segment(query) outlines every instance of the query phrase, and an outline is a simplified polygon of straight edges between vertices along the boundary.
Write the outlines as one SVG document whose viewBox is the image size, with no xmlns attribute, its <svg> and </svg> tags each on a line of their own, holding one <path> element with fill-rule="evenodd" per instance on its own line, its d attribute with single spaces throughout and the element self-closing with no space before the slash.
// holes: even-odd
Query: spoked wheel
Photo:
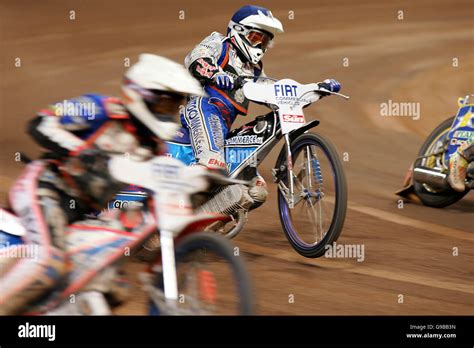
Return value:
<svg viewBox="0 0 474 348">
<path fill-rule="evenodd" d="M 294 191 L 294 208 L 290 207 L 284 193 L 279 188 L 278 197 L 280 218 L 283 229 L 290 243 L 297 252 L 304 256 L 313 258 L 322 256 L 326 251 L 325 246 L 336 241 L 342 230 L 345 218 L 347 205 L 347 189 L 345 176 L 337 152 L 332 144 L 321 136 L 314 134 L 304 134 L 292 142 L 291 147 L 293 163 Z M 282 182 L 289 188 L 288 170 L 282 178 Z"/>
<path fill-rule="evenodd" d="M 424 157 L 415 161 L 414 168 L 419 167 L 423 167 L 433 169 L 448 174 L 448 163 L 445 163 L 445 156 L 447 137 L 452 125 L 454 121 L 454 116 L 442 122 L 437 128 L 435 128 L 425 141 L 418 154 L 419 157 L 424 156 Z M 424 205 L 441 208 L 453 204 L 465 196 L 469 191 L 469 189 L 463 192 L 458 192 L 449 187 L 442 189 L 435 188 L 423 182 L 414 182 L 414 190 Z"/>
<path fill-rule="evenodd" d="M 196 233 L 183 239 L 176 247 L 176 264 L 179 298 L 176 304 L 176 313 L 188 315 L 254 315 L 254 305 L 250 278 L 241 255 L 236 254 L 231 244 L 221 236 L 209 233 Z M 163 290 L 163 280 L 161 274 L 157 274 L 154 284 L 158 289 Z M 158 314 L 157 308 L 151 301 L 150 306 L 150 314 Z"/>
</svg>

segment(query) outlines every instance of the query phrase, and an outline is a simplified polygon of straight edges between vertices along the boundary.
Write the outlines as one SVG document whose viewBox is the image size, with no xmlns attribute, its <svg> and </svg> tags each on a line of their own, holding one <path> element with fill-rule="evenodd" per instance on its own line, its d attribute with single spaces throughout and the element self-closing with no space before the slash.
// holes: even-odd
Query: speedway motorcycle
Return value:
<svg viewBox="0 0 474 348">
<path fill-rule="evenodd" d="M 474 104 L 471 100 L 474 95 L 458 99 L 458 111 L 456 115 L 447 119 L 434 129 L 422 145 L 414 162 L 409 169 L 406 176 L 403 189 L 396 192 L 399 196 L 421 202 L 425 205 L 439 208 L 448 206 L 462 199 L 468 192 L 474 188 L 474 163 L 470 163 L 467 170 L 466 181 L 466 190 L 463 192 L 458 192 L 451 188 L 447 178 L 449 174 L 449 159 L 451 155 L 455 153 L 460 145 L 467 140 L 474 138 Z"/>
<path fill-rule="evenodd" d="M 306 121 L 303 109 L 326 95 L 337 95 L 347 99 L 350 97 L 321 88 L 316 83 L 302 84 L 290 79 L 256 78 L 249 76 L 240 78 L 238 82 L 243 88 L 243 93 L 249 100 L 267 106 L 271 111 L 236 129 L 230 131 L 225 140 L 225 157 L 230 178 L 248 180 L 255 176 L 258 167 L 274 147 L 284 138 L 284 143 L 272 172 L 274 181 L 278 186 L 278 199 L 279 215 L 284 232 L 289 242 L 297 252 L 304 256 L 313 258 L 322 256 L 325 251 L 325 246 L 336 241 L 341 232 L 345 218 L 347 202 L 347 192 L 345 175 L 337 151 L 330 141 L 319 134 L 307 132 L 320 124 L 319 120 Z M 210 225 L 208 229 L 216 231 L 230 238 L 235 237 L 242 229 L 246 221 L 248 210 L 238 205 L 242 195 L 241 185 L 228 185 L 213 192 L 198 209 L 204 212 L 219 212 L 228 216 L 227 221 Z M 169 156 L 180 160 L 187 165 L 193 165 L 195 159 L 187 130 L 183 129 L 174 140 L 167 142 Z"/>
<path fill-rule="evenodd" d="M 63 284 L 25 310 L 25 314 L 78 315 L 84 314 L 101 315 L 111 315 L 111 305 L 124 295 L 120 284 L 122 264 L 148 241 L 158 235 L 159 252 L 156 258 L 149 262 L 148 270 L 140 275 L 148 300 L 149 314 L 186 314 L 190 315 L 213 314 L 253 314 L 253 301 L 250 282 L 242 257 L 237 256 L 229 241 L 219 235 L 199 232 L 203 226 L 225 217 L 218 214 L 197 214 L 191 206 L 191 199 L 193 195 L 206 190 L 211 184 L 226 185 L 245 182 L 209 172 L 204 168 L 186 166 L 179 160 L 162 156 L 148 161 L 136 162 L 124 156 L 114 156 L 109 161 L 110 174 L 120 182 L 142 186 L 152 197 L 149 209 L 142 209 L 143 221 L 130 229 L 124 229 L 121 220 L 128 211 L 116 209 L 93 219 L 77 222 L 69 226 L 66 238 L 67 252 L 72 263 L 71 272 Z M 24 239 L 24 228 L 17 217 L 5 210 L 0 210 L 0 246 L 20 248 L 28 246 L 28 241 Z"/>
</svg>

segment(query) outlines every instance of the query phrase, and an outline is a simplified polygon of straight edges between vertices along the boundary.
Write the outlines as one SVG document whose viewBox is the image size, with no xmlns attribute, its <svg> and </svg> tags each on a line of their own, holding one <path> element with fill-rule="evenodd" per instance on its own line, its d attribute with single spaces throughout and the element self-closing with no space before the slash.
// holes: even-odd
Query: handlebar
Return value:
<svg viewBox="0 0 474 348">
<path fill-rule="evenodd" d="M 233 90 L 236 90 L 240 88 L 247 82 L 250 82 L 246 80 L 248 80 L 263 79 L 267 80 L 278 81 L 278 80 L 273 78 L 267 77 L 259 77 L 251 75 L 244 75 L 238 76 L 232 73 L 226 72 L 229 75 L 234 79 L 234 85 Z M 211 85 L 215 85 L 214 81 L 210 81 Z"/>
<path fill-rule="evenodd" d="M 351 98 L 350 97 L 346 95 L 337 92 L 333 92 L 328 90 L 324 88 L 320 88 L 313 91 L 317 93 L 319 92 L 323 92 L 325 94 L 335 95 L 343 98 L 347 100 Z"/>
<path fill-rule="evenodd" d="M 242 87 L 241 86 L 249 79 L 254 80 L 256 77 L 257 79 L 270 80 L 275 82 L 279 80 L 274 78 L 268 77 L 259 77 L 248 75 L 247 76 L 243 75 L 245 76 L 240 76 L 234 81 L 235 87 L 233 88 L 238 88 L 237 86 Z M 322 92 L 326 95 L 330 94 L 331 95 L 335 95 L 341 97 L 345 99 L 350 99 L 350 97 L 341 93 L 335 92 L 330 91 L 324 88 L 319 88 L 313 91 L 317 93 Z"/>
</svg>

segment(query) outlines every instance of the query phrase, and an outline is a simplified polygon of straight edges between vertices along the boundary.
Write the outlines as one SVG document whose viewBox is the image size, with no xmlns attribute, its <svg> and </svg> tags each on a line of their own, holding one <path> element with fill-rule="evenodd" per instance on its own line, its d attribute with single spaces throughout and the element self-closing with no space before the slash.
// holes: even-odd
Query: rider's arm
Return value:
<svg viewBox="0 0 474 348">
<path fill-rule="evenodd" d="M 101 112 L 94 111 L 100 107 L 92 100 L 86 97 L 81 97 L 73 99 L 67 100 L 61 103 L 51 105 L 47 108 L 40 111 L 34 119 L 29 122 L 28 127 L 28 132 L 37 143 L 44 148 L 60 156 L 66 156 L 79 151 L 88 144 L 78 135 L 82 132 L 90 130 L 99 124 L 103 123 L 104 119 Z M 74 114 L 76 111 L 69 109 L 79 105 L 94 105 L 93 113 L 90 115 L 79 115 Z"/>
<path fill-rule="evenodd" d="M 210 84 L 215 74 L 221 71 L 217 63 L 222 52 L 223 46 L 222 35 L 217 33 L 213 33 L 207 37 L 194 48 L 185 58 L 185 65 L 193 76 L 203 84 Z"/>
<path fill-rule="evenodd" d="M 43 110 L 32 120 L 28 123 L 28 132 L 37 143 L 44 148 L 53 152 L 61 156 L 66 156 L 71 152 L 76 151 L 86 144 L 84 141 L 75 135 L 68 129 L 68 125 L 65 125 L 60 122 L 60 117 L 55 115 L 54 113 L 50 114 L 48 110 Z"/>
</svg>

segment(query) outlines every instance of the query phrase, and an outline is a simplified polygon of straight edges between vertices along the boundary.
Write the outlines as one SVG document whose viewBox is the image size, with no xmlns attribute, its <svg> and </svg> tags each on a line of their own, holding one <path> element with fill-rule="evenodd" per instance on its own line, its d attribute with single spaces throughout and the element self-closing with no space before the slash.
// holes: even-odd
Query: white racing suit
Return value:
<svg viewBox="0 0 474 348">
<path fill-rule="evenodd" d="M 224 72 L 233 77 L 235 82 L 239 76 L 253 76 L 258 77 L 263 75 L 262 64 L 254 65 L 244 60 L 233 45 L 229 38 L 217 32 L 213 32 L 194 48 L 185 59 L 185 65 L 196 79 L 203 85 L 208 97 L 192 97 L 189 101 L 181 115 L 181 122 L 189 131 L 195 156 L 198 163 L 211 168 L 220 168 L 226 170 L 229 159 L 225 159 L 224 145 L 226 137 L 237 115 L 246 115 L 248 111 L 249 100 L 244 96 L 242 86 L 238 85 L 233 90 L 220 90 L 212 84 L 212 77 L 219 72 Z M 267 194 L 266 184 L 262 176 L 258 175 L 252 179 L 252 184 L 249 189 L 249 194 L 256 204 L 260 205 L 266 200 Z"/>
<path fill-rule="evenodd" d="M 58 158 L 51 160 L 37 160 L 30 163 L 10 191 L 10 203 L 13 211 L 20 219 L 26 230 L 24 242 L 35 247 L 37 254 L 35 258 L 16 258 L 0 257 L 0 315 L 10 315 L 25 311 L 28 304 L 40 297 L 59 283 L 68 272 L 68 262 L 65 251 L 65 234 L 67 225 L 84 217 L 84 214 L 103 207 L 123 185 L 112 179 L 108 174 L 106 153 L 135 153 L 140 147 L 139 138 L 134 134 L 133 125 L 128 114 L 117 99 L 94 95 L 85 95 L 62 103 L 53 105 L 41 111 L 29 124 L 29 132 L 37 143 L 48 150 Z M 81 154 L 92 151 L 87 163 L 81 162 Z M 85 114 L 87 105 L 91 113 Z"/>
</svg>

